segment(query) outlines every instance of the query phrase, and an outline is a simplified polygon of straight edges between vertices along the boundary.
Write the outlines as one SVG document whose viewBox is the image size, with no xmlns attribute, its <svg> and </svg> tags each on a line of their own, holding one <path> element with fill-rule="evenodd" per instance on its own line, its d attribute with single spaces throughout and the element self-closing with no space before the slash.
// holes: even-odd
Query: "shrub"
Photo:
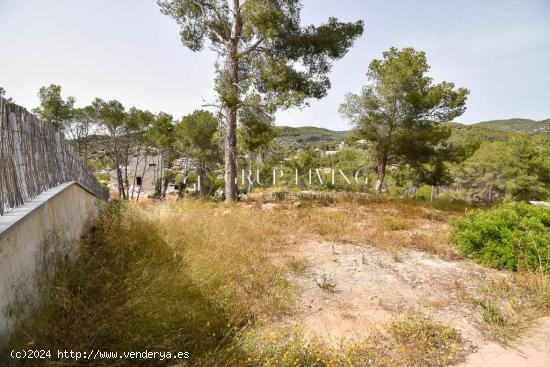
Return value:
<svg viewBox="0 0 550 367">
<path fill-rule="evenodd" d="M 466 195 L 464 190 L 458 190 L 448 191 L 441 194 L 437 194 L 437 190 L 432 190 L 432 186 L 424 185 L 417 190 L 412 198 L 416 202 L 428 204 L 437 209 L 452 211 L 462 211 L 469 206 L 466 200 Z"/>
<path fill-rule="evenodd" d="M 405 314 L 395 319 L 391 320 L 385 325 L 385 329 L 388 335 L 392 346 L 394 358 L 398 366 L 445 366 L 453 364 L 461 360 L 464 353 L 465 344 L 459 332 L 449 327 L 419 315 L 409 314 Z"/>
<path fill-rule="evenodd" d="M 431 186 L 427 185 L 425 185 L 417 189 L 413 197 L 416 200 L 426 201 L 430 201 L 432 197 L 433 190 Z"/>
<path fill-rule="evenodd" d="M 459 219 L 454 221 L 451 236 L 452 241 L 456 244 L 459 250 L 483 264 L 494 267 L 512 270 L 518 270 L 518 268 L 539 269 L 546 273 L 550 268 L 550 208 L 538 207 L 523 203 L 508 202 L 488 211 L 476 210 Z"/>
<path fill-rule="evenodd" d="M 409 230 L 411 226 L 402 219 L 398 217 L 392 216 L 385 216 L 384 218 L 386 226 L 392 231 Z"/>
</svg>

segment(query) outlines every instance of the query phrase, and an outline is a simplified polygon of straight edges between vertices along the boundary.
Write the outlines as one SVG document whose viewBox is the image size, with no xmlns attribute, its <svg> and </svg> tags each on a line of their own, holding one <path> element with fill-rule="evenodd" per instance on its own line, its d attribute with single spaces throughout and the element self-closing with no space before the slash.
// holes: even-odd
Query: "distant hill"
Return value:
<svg viewBox="0 0 550 367">
<path fill-rule="evenodd" d="M 541 133 L 550 132 L 550 119 L 538 121 L 534 120 L 527 119 L 513 118 L 515 119 L 497 120 L 485 121 L 477 123 L 470 125 L 471 126 L 488 128 L 489 129 L 504 131 L 526 132 L 529 133 Z"/>
<path fill-rule="evenodd" d="M 485 121 L 473 124 L 451 123 L 447 124 L 453 128 L 453 132 L 451 140 L 457 142 L 490 141 L 504 141 L 512 134 L 516 132 L 524 132 L 537 135 L 550 141 L 550 119 L 541 121 L 525 119 L 509 119 L 505 120 L 499 120 Z M 336 143 L 341 141 L 345 141 L 352 135 L 352 131 L 334 131 L 328 129 L 308 126 L 302 127 L 274 126 L 277 134 L 276 141 L 282 144 L 293 147 L 312 146 L 317 146 L 324 143 Z"/>
<path fill-rule="evenodd" d="M 350 135 L 350 131 L 335 131 L 323 128 L 313 127 L 309 126 L 301 127 L 275 126 L 275 130 L 277 134 L 276 140 L 282 144 L 295 145 L 310 145 L 322 143 L 327 143 L 344 141 Z"/>
<path fill-rule="evenodd" d="M 446 124 L 452 128 L 451 141 L 452 143 L 466 144 L 475 142 L 490 141 L 504 141 L 515 132 L 504 130 L 499 130 L 475 124 L 466 125 L 461 123 L 451 122 L 451 123 Z"/>
</svg>

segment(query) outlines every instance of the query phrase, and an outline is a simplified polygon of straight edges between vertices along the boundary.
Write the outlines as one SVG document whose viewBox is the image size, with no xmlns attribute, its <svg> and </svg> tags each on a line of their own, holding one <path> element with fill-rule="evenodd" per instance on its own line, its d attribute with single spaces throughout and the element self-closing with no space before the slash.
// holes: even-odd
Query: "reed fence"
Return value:
<svg viewBox="0 0 550 367">
<path fill-rule="evenodd" d="M 46 123 L 22 107 L 0 97 L 0 215 L 3 215 L 11 209 L 31 201 L 42 192 L 66 182 L 75 181 L 100 198 L 108 200 L 109 195 L 107 190 L 103 188 L 72 146 L 65 139 L 61 131 Z"/>
</svg>

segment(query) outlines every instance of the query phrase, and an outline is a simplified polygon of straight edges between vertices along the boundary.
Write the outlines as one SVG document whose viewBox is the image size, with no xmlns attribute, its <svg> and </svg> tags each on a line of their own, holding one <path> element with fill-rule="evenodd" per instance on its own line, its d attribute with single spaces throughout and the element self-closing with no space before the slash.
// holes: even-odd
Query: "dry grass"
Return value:
<svg viewBox="0 0 550 367">
<path fill-rule="evenodd" d="M 5 351 L 30 345 L 38 349 L 130 351 L 135 350 L 188 351 L 195 361 L 230 344 L 233 333 L 251 320 L 278 316 L 289 311 L 294 303 L 293 290 L 286 278 L 284 269 L 274 266 L 268 258 L 266 250 L 275 240 L 274 229 L 266 225 L 261 232 L 253 229 L 260 224 L 255 219 L 225 214 L 234 209 L 229 207 L 217 208 L 201 202 L 190 202 L 151 204 L 141 207 L 129 204 L 113 204 L 101 217 L 95 230 L 83 241 L 77 260 L 73 263 L 59 262 L 51 287 L 44 289 L 44 303 L 30 319 L 23 321 Z M 145 365 L 165 365 L 166 361 L 141 361 Z M 123 360 L 119 364 L 133 365 L 137 361 Z M 97 366 L 108 362 L 94 361 Z"/>
<path fill-rule="evenodd" d="M 458 332 L 442 324 L 432 321 L 427 318 L 415 315 L 405 315 L 389 322 L 385 328 L 392 342 L 393 348 L 392 358 L 404 366 L 444 366 L 455 363 L 461 360 L 465 354 L 466 350 L 466 346 Z"/>
<path fill-rule="evenodd" d="M 240 337 L 240 343 L 247 354 L 251 356 L 246 365 L 267 367 L 276 366 L 329 366 L 333 367 L 348 366 L 373 366 L 377 367 L 398 366 L 415 366 L 436 367 L 450 365 L 461 361 L 467 352 L 460 334 L 456 331 L 429 319 L 412 314 L 406 314 L 388 322 L 382 330 L 376 330 L 368 337 L 364 339 L 343 341 L 338 347 L 330 347 L 315 339 L 304 338 L 303 334 L 300 329 L 265 332 L 265 330 L 254 328 L 243 331 Z"/>
<path fill-rule="evenodd" d="M 344 201 L 331 205 L 310 203 L 303 209 L 301 205 L 294 205 L 282 204 L 269 212 L 272 217 L 284 216 L 292 226 L 287 228 L 288 232 L 305 238 L 313 236 L 320 236 L 327 240 L 337 242 L 348 242 L 360 245 L 365 244 L 383 248 L 396 253 L 408 249 L 416 249 L 436 254 L 446 259 L 456 259 L 461 258 L 459 252 L 447 241 L 448 219 L 457 214 L 453 212 L 444 212 L 403 202 L 394 202 L 385 200 L 372 202 L 364 200 L 357 202 Z"/>
<path fill-rule="evenodd" d="M 293 233 L 296 240 L 303 240 L 318 236 L 329 241 L 354 243 L 360 245 L 366 244 L 390 250 L 397 253 L 408 248 L 416 249 L 436 254 L 448 259 L 454 259 L 462 257 L 447 240 L 446 235 L 448 229 L 447 220 L 458 214 L 452 210 L 447 212 L 430 208 L 422 207 L 414 203 L 386 199 L 377 197 L 352 201 L 343 199 L 339 200 L 307 201 L 292 203 L 287 202 L 271 204 L 265 204 L 255 203 L 249 204 L 243 215 L 258 217 L 271 222 L 286 233 Z M 269 206 L 269 210 L 264 209 Z"/>
<path fill-rule="evenodd" d="M 550 276 L 541 273 L 531 272 L 510 273 L 507 277 L 489 282 L 485 288 L 470 292 L 463 290 L 462 298 L 469 302 L 477 318 L 478 327 L 482 330 L 487 338 L 503 345 L 507 345 L 514 340 L 524 331 L 531 326 L 533 321 L 539 317 L 546 315 L 550 312 Z"/>
<path fill-rule="evenodd" d="M 75 263 L 60 262 L 51 287 L 46 290 L 43 305 L 30 320 L 25 321 L 10 342 L 9 349 L 31 345 L 37 349 L 110 350 L 175 350 L 191 352 L 190 365 L 247 366 L 293 365 L 312 366 L 370 365 L 377 366 L 442 366 L 459 361 L 465 353 L 460 335 L 444 326 L 412 315 L 392 321 L 384 330 L 363 341 L 351 344 L 339 350 L 328 350 L 302 338 L 287 335 L 281 340 L 267 341 L 257 335 L 257 326 L 291 312 L 296 302 L 296 291 L 288 279 L 290 274 L 299 276 L 307 272 L 310 265 L 307 260 L 291 258 L 281 264 L 275 264 L 273 253 L 283 250 L 295 242 L 320 237 L 329 241 L 373 245 L 392 252 L 395 261 L 401 261 L 401 250 L 418 249 L 450 258 L 459 256 L 446 240 L 447 220 L 457 213 L 422 207 L 414 203 L 374 200 L 308 202 L 299 204 L 279 203 L 269 206 L 258 204 L 218 204 L 195 200 L 113 205 L 101 218 L 95 230 L 83 242 L 79 256 Z M 495 340 L 506 340 L 549 306 L 548 278 L 532 274 L 518 274 L 512 285 L 494 284 L 482 294 L 464 294 L 479 315 L 482 327 Z M 323 287 L 330 291 L 332 283 L 325 281 Z M 133 365 L 136 361 L 121 361 L 120 364 Z M 166 363 L 146 361 L 145 365 Z"/>
<path fill-rule="evenodd" d="M 401 218 L 393 216 L 388 215 L 383 218 L 388 229 L 394 231 L 406 230 L 410 230 L 411 229 L 411 225 Z"/>
<path fill-rule="evenodd" d="M 263 216 L 259 216 L 244 212 L 239 206 L 217 206 L 207 202 L 187 200 L 179 202 L 149 204 L 143 207 L 142 213 L 162 235 L 168 245 L 181 255 L 187 266 L 187 270 L 192 280 L 199 288 L 208 290 L 213 293 L 213 302 L 228 310 L 232 322 L 240 322 L 244 319 L 276 315 L 286 312 L 290 306 L 289 302 L 292 298 L 289 283 L 285 280 L 284 269 L 275 266 L 269 261 L 268 253 L 273 247 L 278 245 L 280 240 L 280 232 L 275 223 L 271 223 Z"/>
<path fill-rule="evenodd" d="M 310 266 L 308 261 L 306 259 L 293 257 L 287 261 L 286 265 L 291 272 L 296 275 L 301 276 L 305 274 Z"/>
</svg>

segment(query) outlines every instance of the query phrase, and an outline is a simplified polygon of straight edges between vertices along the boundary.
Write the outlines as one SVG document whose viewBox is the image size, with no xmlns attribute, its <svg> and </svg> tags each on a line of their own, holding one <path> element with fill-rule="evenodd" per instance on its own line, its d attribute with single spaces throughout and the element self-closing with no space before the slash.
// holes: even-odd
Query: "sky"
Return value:
<svg viewBox="0 0 550 367">
<path fill-rule="evenodd" d="M 365 31 L 345 57 L 335 62 L 330 75 L 332 86 L 325 98 L 311 101 L 309 106 L 277 113 L 276 125 L 315 126 L 339 130 L 348 130 L 351 126 L 338 115 L 338 107 L 348 92 L 358 93 L 365 82 L 369 63 L 391 47 L 412 47 L 426 52 L 434 82 L 449 81 L 471 90 L 466 111 L 457 121 L 469 123 L 493 119 L 521 117 L 539 120 L 550 118 L 550 0 L 303 0 L 302 24 L 320 24 L 333 15 L 344 21 L 365 20 Z M 79 106 L 88 104 L 96 97 L 119 100 L 126 106 L 170 113 L 177 119 L 214 100 L 213 84 L 215 55 L 209 51 L 193 53 L 181 44 L 176 21 L 161 14 L 155 0 L 0 0 L 0 83 L 15 102 L 30 109 L 38 105 L 37 91 L 42 85 L 61 84 L 63 96 L 75 96 Z"/>
</svg>

